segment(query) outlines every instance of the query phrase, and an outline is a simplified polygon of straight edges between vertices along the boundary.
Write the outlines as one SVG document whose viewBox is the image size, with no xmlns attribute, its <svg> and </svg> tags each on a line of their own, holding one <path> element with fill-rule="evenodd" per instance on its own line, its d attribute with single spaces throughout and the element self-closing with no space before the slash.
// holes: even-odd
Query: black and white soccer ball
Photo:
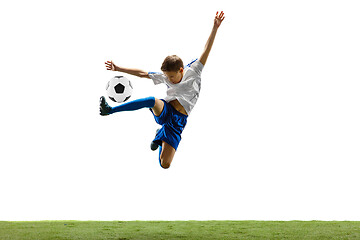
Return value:
<svg viewBox="0 0 360 240">
<path fill-rule="evenodd" d="M 127 101 L 131 96 L 133 89 L 131 82 L 126 77 L 122 76 L 116 76 L 110 80 L 107 84 L 106 88 L 107 94 L 110 99 L 115 102 L 120 103 Z"/>
</svg>

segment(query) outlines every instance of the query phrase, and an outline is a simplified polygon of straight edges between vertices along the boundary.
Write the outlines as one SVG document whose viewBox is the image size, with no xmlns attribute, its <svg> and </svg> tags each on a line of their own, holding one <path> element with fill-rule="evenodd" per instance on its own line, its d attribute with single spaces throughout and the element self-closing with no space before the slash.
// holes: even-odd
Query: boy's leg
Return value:
<svg viewBox="0 0 360 240">
<path fill-rule="evenodd" d="M 155 98 L 153 97 L 149 97 L 147 98 L 137 99 L 120 105 L 112 108 L 110 112 L 111 113 L 119 112 L 124 111 L 132 111 L 147 107 L 148 108 L 150 108 L 154 107 L 155 103 Z"/>
<path fill-rule="evenodd" d="M 100 100 L 100 115 L 108 115 L 116 112 L 127 111 L 132 111 L 147 107 L 147 108 L 151 108 L 156 116 L 159 116 L 163 110 L 164 104 L 162 101 L 153 97 L 144 98 L 125 103 L 115 107 L 112 107 L 108 105 L 105 99 L 105 97 L 101 97 Z"/>
<path fill-rule="evenodd" d="M 176 151 L 172 146 L 167 143 L 163 141 L 162 140 L 162 145 L 159 151 L 160 151 L 160 155 L 159 158 L 161 167 L 165 169 L 169 168 L 170 166 Z"/>
<path fill-rule="evenodd" d="M 151 108 L 155 116 L 158 116 L 156 117 L 160 116 L 163 110 L 164 106 L 164 102 L 162 100 L 155 98 L 155 102 L 154 107 Z"/>
</svg>

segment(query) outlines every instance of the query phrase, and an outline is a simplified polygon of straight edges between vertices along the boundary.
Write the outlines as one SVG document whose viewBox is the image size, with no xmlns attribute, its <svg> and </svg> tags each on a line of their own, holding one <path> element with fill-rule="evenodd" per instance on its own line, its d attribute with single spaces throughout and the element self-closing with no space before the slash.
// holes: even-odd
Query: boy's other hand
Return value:
<svg viewBox="0 0 360 240">
<path fill-rule="evenodd" d="M 217 12 L 214 20 L 214 26 L 217 28 L 220 26 L 225 17 L 223 12 L 222 10 L 220 14 L 217 14 L 220 12 Z"/>
<path fill-rule="evenodd" d="M 105 63 L 107 70 L 115 71 L 115 67 L 116 67 L 114 63 L 112 61 L 109 61 L 105 62 Z"/>
</svg>

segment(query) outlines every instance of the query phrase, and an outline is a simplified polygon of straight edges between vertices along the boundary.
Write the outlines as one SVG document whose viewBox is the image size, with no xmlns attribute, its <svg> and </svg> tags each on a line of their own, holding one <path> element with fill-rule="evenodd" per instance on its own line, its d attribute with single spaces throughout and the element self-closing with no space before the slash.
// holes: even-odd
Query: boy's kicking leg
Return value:
<svg viewBox="0 0 360 240">
<path fill-rule="evenodd" d="M 151 108 L 155 116 L 158 116 L 156 117 L 160 116 L 163 110 L 164 106 L 164 102 L 162 100 L 155 98 L 155 102 L 154 107 Z"/>
<path fill-rule="evenodd" d="M 100 100 L 100 115 L 104 116 L 117 112 L 128 111 L 132 111 L 137 110 L 143 108 L 151 108 L 157 117 L 158 116 L 159 116 L 163 110 L 164 104 L 162 101 L 156 98 L 152 97 L 144 98 L 135 100 L 130 102 L 124 103 L 118 106 L 114 107 L 112 107 L 106 102 L 105 97 L 101 97 Z"/>
</svg>

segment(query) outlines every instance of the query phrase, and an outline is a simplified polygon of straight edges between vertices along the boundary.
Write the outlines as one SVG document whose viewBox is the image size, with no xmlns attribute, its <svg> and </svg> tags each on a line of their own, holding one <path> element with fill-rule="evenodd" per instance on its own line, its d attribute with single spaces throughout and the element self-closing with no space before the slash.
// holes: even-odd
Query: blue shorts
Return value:
<svg viewBox="0 0 360 240">
<path fill-rule="evenodd" d="M 158 132 L 154 140 L 153 140 L 156 144 L 161 145 L 163 141 L 167 143 L 172 146 L 176 151 L 181 140 L 181 134 L 187 122 L 187 117 L 189 116 L 183 114 L 179 112 L 170 104 L 165 101 L 166 100 L 161 99 L 164 103 L 164 107 L 162 112 L 161 112 L 160 116 L 155 116 L 151 109 L 150 110 L 153 114 L 156 122 L 163 126 Z"/>
</svg>

